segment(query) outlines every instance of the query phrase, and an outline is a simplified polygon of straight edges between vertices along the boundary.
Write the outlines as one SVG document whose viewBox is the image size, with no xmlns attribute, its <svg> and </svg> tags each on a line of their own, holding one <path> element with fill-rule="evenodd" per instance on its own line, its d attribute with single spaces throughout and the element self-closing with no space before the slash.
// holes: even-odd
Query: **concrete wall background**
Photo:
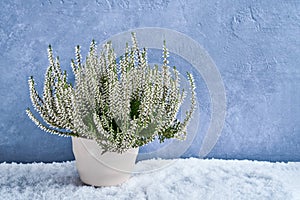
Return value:
<svg viewBox="0 0 300 200">
<path fill-rule="evenodd" d="M 70 139 L 47 134 L 39 130 L 26 116 L 25 110 L 30 104 L 27 82 L 28 76 L 33 75 L 38 83 L 38 88 L 42 89 L 43 77 L 48 64 L 46 53 L 48 44 L 52 44 L 55 54 L 60 56 L 61 64 L 64 69 L 68 69 L 75 45 L 80 44 L 85 54 L 92 37 L 100 42 L 115 34 L 135 28 L 150 27 L 159 27 L 171 29 L 184 33 L 202 45 L 213 59 L 221 74 L 225 85 L 227 100 L 227 115 L 222 135 L 208 157 L 232 159 L 251 159 L 275 161 L 300 161 L 300 2 L 296 0 L 276 1 L 253 1 L 179 0 L 170 1 L 166 0 L 96 0 L 92 1 L 56 0 L 25 1 L 17 0 L 10 1 L 2 0 L 0 4 L 0 114 L 0 162 L 6 161 L 27 162 L 42 161 L 47 162 L 69 160 L 73 159 Z M 200 131 L 190 147 L 182 157 L 197 156 L 205 130 L 209 121 L 209 98 L 201 77 L 197 77 L 199 100 L 202 114 Z M 140 152 L 146 152 L 156 148 L 159 144 L 153 144 L 142 148 Z M 185 64 L 180 59 L 177 64 Z"/>
</svg>

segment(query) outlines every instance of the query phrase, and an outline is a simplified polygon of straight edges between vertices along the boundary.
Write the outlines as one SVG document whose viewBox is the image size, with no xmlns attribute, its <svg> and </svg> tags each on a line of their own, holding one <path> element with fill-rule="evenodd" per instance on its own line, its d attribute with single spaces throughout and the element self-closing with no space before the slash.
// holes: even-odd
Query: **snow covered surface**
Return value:
<svg viewBox="0 0 300 200">
<path fill-rule="evenodd" d="M 300 199 L 300 162 L 280 163 L 274 163 L 253 161 L 221 160 L 204 160 L 193 158 L 188 159 L 164 160 L 150 160 L 142 161 L 137 163 L 131 179 L 119 186 L 97 188 L 85 185 L 81 182 L 77 173 L 74 161 L 70 162 L 46 164 L 42 163 L 27 164 L 5 163 L 0 164 L 0 199 L 10 200 L 21 199 L 56 199 L 122 199 L 188 199 L 270 199 L 274 200 L 281 199 Z"/>
</svg>

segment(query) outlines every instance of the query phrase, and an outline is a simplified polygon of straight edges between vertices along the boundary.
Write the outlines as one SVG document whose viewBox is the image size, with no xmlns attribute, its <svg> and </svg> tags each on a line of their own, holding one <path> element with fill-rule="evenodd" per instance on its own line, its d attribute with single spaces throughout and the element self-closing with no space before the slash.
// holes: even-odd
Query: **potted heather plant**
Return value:
<svg viewBox="0 0 300 200">
<path fill-rule="evenodd" d="M 163 62 L 161 66 L 150 66 L 147 61 L 147 50 L 138 48 L 136 36 L 132 32 L 132 47 L 126 46 L 124 54 L 117 60 L 111 42 L 104 43 L 101 53 L 97 53 L 97 47 L 94 39 L 91 43 L 89 53 L 83 63 L 79 45 L 76 47 L 75 58 L 71 63 L 75 79 L 74 86 L 69 82 L 66 71 L 62 72 L 58 57 L 54 59 L 51 45 L 48 50 L 49 66 L 46 73 L 42 97 L 38 94 L 33 77 L 29 78 L 30 97 L 34 108 L 43 120 L 38 120 L 28 107 L 26 111 L 29 117 L 38 127 L 47 132 L 64 136 L 72 136 L 73 151 L 76 159 L 76 164 L 81 180 L 87 184 L 98 186 L 116 185 L 123 182 L 129 178 L 134 166 L 139 147 L 153 141 L 156 137 L 161 143 L 170 138 L 184 139 L 186 135 L 186 128 L 191 118 L 196 105 L 195 98 L 195 85 L 192 74 L 186 73 L 190 86 L 191 96 L 190 107 L 182 121 L 176 119 L 179 109 L 186 95 L 185 91 L 180 89 L 179 73 L 175 67 L 170 68 L 168 64 L 168 51 L 164 41 L 163 50 Z"/>
</svg>

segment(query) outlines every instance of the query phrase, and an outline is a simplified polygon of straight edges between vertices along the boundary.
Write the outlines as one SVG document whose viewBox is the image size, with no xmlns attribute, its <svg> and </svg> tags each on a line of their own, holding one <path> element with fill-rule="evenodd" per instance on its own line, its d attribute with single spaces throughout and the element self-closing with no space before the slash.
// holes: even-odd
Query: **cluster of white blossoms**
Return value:
<svg viewBox="0 0 300 200">
<path fill-rule="evenodd" d="M 184 139 L 186 135 L 186 128 L 196 107 L 194 78 L 189 72 L 187 75 L 190 85 L 191 96 L 190 107 L 181 123 L 176 117 L 186 94 L 180 87 L 179 73 L 174 66 L 171 70 L 168 64 L 168 51 L 164 41 L 163 52 L 163 66 L 150 66 L 147 61 L 147 51 L 138 47 L 136 36 L 132 33 L 132 47 L 126 46 L 124 55 L 117 59 L 110 41 L 103 45 L 102 51 L 98 54 L 96 43 L 92 41 L 88 55 L 83 63 L 79 46 L 76 47 L 76 58 L 70 62 L 76 79 L 73 87 L 67 80 L 67 73 L 61 71 L 58 58 L 54 60 L 51 47 L 49 47 L 48 55 L 50 63 L 45 78 L 43 95 L 42 99 L 36 90 L 33 78 L 29 78 L 30 97 L 34 107 L 46 124 L 38 120 L 28 108 L 26 112 L 32 121 L 44 131 L 65 136 L 77 136 L 95 140 L 102 147 L 103 152 L 110 151 L 122 153 L 128 149 L 144 145 L 157 138 L 162 142 L 168 138 Z"/>
</svg>

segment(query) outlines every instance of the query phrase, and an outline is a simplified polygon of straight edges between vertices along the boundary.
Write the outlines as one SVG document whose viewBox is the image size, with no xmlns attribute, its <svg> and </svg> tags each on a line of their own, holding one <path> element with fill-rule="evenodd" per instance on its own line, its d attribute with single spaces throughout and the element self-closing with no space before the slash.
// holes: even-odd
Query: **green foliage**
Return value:
<svg viewBox="0 0 300 200">
<path fill-rule="evenodd" d="M 130 117 L 132 120 L 136 118 L 139 118 L 139 113 L 140 115 L 139 111 L 140 105 L 141 105 L 141 101 L 138 101 L 140 100 L 134 98 L 134 100 L 133 98 L 130 102 Z"/>
<path fill-rule="evenodd" d="M 175 67 L 171 70 L 168 64 L 168 51 L 164 41 L 163 54 L 163 63 L 161 67 L 157 66 L 152 67 L 148 65 L 146 48 L 139 50 L 135 34 L 132 33 L 132 47 L 126 46 L 124 55 L 117 61 L 111 42 L 106 43 L 98 55 L 95 40 L 91 42 L 89 53 L 83 64 L 79 45 L 75 49 L 75 59 L 70 61 L 75 77 L 75 83 L 73 87 L 67 80 L 67 73 L 61 71 L 58 57 L 54 61 L 51 46 L 49 46 L 48 55 L 50 65 L 47 70 L 44 85 L 43 95 L 41 98 L 35 88 L 33 77 L 29 78 L 30 97 L 35 110 L 39 113 L 44 122 L 40 122 L 33 114 L 30 109 L 25 110 L 35 124 L 45 131 L 64 136 L 76 136 L 94 139 L 105 151 L 123 152 L 130 148 L 134 148 L 149 143 L 157 137 L 162 142 L 166 139 L 173 138 L 184 139 L 186 135 L 186 127 L 191 118 L 196 105 L 195 98 L 195 84 L 191 74 L 187 73 L 191 91 L 191 104 L 182 123 L 175 118 L 185 97 L 185 92 L 180 87 L 179 73 Z"/>
</svg>

